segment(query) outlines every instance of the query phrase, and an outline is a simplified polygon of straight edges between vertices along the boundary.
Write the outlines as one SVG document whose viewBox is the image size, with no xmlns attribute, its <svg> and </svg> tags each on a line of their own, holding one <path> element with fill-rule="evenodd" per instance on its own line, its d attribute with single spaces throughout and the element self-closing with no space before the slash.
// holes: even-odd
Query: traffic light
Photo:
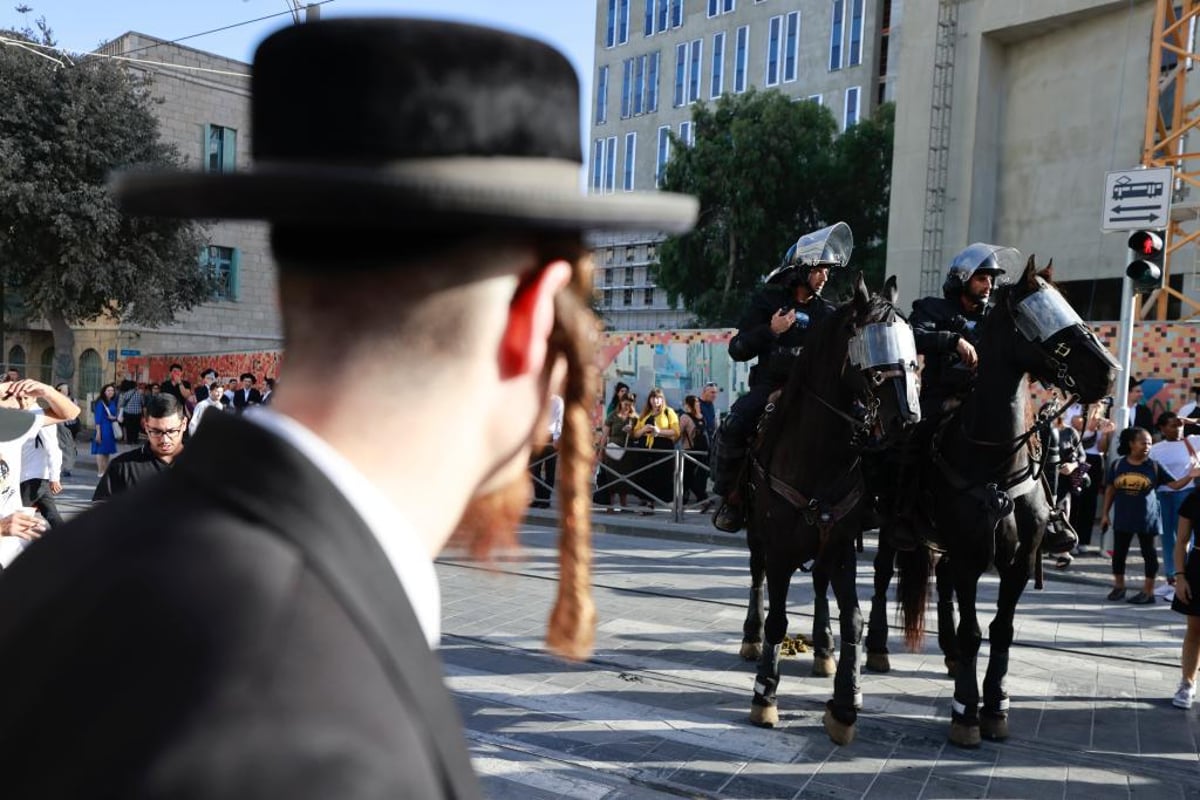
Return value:
<svg viewBox="0 0 1200 800">
<path fill-rule="evenodd" d="M 1134 292 L 1149 293 L 1161 287 L 1163 272 L 1164 246 L 1164 231 L 1137 230 L 1128 238 L 1128 247 L 1134 253 L 1126 269 L 1126 276 L 1132 280 Z"/>
</svg>

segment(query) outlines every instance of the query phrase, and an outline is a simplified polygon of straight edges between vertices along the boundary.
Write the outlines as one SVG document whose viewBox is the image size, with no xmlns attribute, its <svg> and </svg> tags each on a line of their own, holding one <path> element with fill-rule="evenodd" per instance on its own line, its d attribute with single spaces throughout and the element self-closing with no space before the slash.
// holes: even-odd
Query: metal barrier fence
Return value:
<svg viewBox="0 0 1200 800">
<path fill-rule="evenodd" d="M 708 451 L 674 449 L 669 451 L 627 447 L 620 461 L 613 461 L 601 451 L 597 452 L 593 483 L 593 498 L 609 496 L 609 503 L 593 503 L 594 507 L 614 506 L 612 494 L 625 494 L 653 504 L 653 509 L 643 509 L 642 514 L 669 510 L 673 521 L 682 522 L 687 512 L 703 513 L 720 501 L 709 489 L 710 470 Z M 654 484 L 663 482 L 654 478 L 669 464 L 671 468 L 671 497 L 663 497 L 653 492 Z M 687 494 L 692 487 L 685 485 L 690 474 L 694 483 L 703 482 L 705 497 L 686 502 Z M 532 475 L 534 483 L 552 493 L 553 487 L 541 477 L 539 470 Z M 530 471 L 557 457 L 557 452 L 530 462 Z"/>
</svg>

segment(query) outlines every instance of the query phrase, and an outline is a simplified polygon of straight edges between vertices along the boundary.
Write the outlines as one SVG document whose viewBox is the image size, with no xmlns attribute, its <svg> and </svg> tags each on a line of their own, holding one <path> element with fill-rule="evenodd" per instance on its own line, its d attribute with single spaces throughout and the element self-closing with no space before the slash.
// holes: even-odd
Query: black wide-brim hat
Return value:
<svg viewBox="0 0 1200 800">
<path fill-rule="evenodd" d="M 257 48 L 252 69 L 251 130 L 253 166 L 242 172 L 123 172 L 114 179 L 114 191 L 126 212 L 174 217 L 263 219 L 274 223 L 414 230 L 471 226 L 560 230 L 640 230 L 682 233 L 694 226 L 699 204 L 692 196 L 659 192 L 586 195 L 581 190 L 580 109 L 578 80 L 568 60 L 552 46 L 526 37 L 483 27 L 439 21 L 395 18 L 343 18 L 296 25 L 272 34 Z"/>
</svg>

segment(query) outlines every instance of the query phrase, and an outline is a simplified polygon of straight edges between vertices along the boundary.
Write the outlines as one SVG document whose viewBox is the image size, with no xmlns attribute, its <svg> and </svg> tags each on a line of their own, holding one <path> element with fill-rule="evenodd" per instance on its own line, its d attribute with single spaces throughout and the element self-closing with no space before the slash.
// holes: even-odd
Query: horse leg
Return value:
<svg viewBox="0 0 1200 800">
<path fill-rule="evenodd" d="M 959 651 L 956 633 L 957 626 L 954 601 L 954 586 L 948 557 L 944 555 L 939 559 L 935 569 L 935 576 L 937 596 L 938 645 L 943 654 L 948 676 L 952 678 L 956 677 L 959 659 Z"/>
<path fill-rule="evenodd" d="M 960 658 L 952 701 L 950 740 L 954 744 L 965 747 L 978 747 L 981 741 L 978 716 L 979 688 L 976 670 L 976 660 L 982 637 L 977 617 L 976 596 L 980 574 L 969 565 L 956 560 L 951 562 L 950 569 L 954 577 L 955 592 L 958 598 L 960 615 L 957 637 Z"/>
<path fill-rule="evenodd" d="M 823 567 L 814 567 L 812 574 L 814 593 L 814 611 L 812 635 L 814 658 L 811 675 L 818 677 L 828 677 L 834 675 L 836 664 L 833 654 L 834 645 L 828 597 L 830 577 Z"/>
<path fill-rule="evenodd" d="M 996 615 L 989 627 L 990 641 L 990 654 L 983 685 L 983 708 L 981 714 L 981 735 L 989 740 L 1000 741 L 1008 737 L 1008 719 L 1009 699 L 1005 686 L 1005 680 L 1008 669 L 1010 650 L 1014 634 L 1014 620 L 1016 608 L 1028 580 L 1028 569 L 1021 573 L 1012 569 L 1002 572 Z"/>
<path fill-rule="evenodd" d="M 763 656 L 764 598 L 763 586 L 766 570 L 765 543 L 754 532 L 754 524 L 747 528 L 747 544 L 750 556 L 749 560 L 751 583 L 747 612 L 743 627 L 743 638 L 739 655 L 746 661 L 756 661 Z"/>
<path fill-rule="evenodd" d="M 873 672 L 885 673 L 890 671 L 890 662 L 887 641 L 888 631 L 887 608 L 887 592 L 894 575 L 895 550 L 881 535 L 873 564 L 874 570 L 874 591 L 872 595 L 866 644 L 866 669 Z"/>
<path fill-rule="evenodd" d="M 834 683 L 834 696 L 827 703 L 823 721 L 825 729 L 833 742 L 839 745 L 846 745 L 853 741 L 858 710 L 863 705 L 860 687 L 859 655 L 863 631 L 863 621 L 857 598 L 855 582 L 856 562 L 852 549 L 844 554 L 840 564 L 835 567 L 832 576 L 832 582 L 839 609 L 841 651 Z"/>
<path fill-rule="evenodd" d="M 780 676 L 780 656 L 781 644 L 787 632 L 786 604 L 790 581 L 794 568 L 783 568 L 769 562 L 768 566 L 767 587 L 769 606 L 764 628 L 765 642 L 759 662 L 755 679 L 750 719 L 753 724 L 765 727 L 773 727 L 778 723 L 777 692 Z"/>
</svg>

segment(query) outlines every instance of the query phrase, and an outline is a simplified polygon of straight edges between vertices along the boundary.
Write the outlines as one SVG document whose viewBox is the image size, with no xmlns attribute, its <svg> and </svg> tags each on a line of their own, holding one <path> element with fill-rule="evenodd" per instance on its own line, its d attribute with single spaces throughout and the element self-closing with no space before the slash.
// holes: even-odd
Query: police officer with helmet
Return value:
<svg viewBox="0 0 1200 800">
<path fill-rule="evenodd" d="M 714 458 L 714 491 L 725 500 L 714 515 L 713 525 L 722 531 L 737 532 L 745 523 L 741 477 L 744 473 L 744 461 L 761 415 L 772 392 L 783 387 L 810 329 L 834 310 L 834 306 L 820 296 L 831 267 L 846 267 L 853 248 L 853 235 L 847 223 L 840 222 L 803 236 L 789 248 L 780 265 L 767 276 L 764 287 L 756 293 L 729 344 L 729 356 L 737 361 L 759 360 L 749 374 L 749 391 L 735 403 L 718 432 Z"/>
<path fill-rule="evenodd" d="M 918 353 L 924 356 L 920 394 L 922 421 L 908 451 L 909 458 L 903 468 L 898 500 L 902 504 L 910 503 L 916 495 L 915 482 L 925 453 L 943 415 L 961 403 L 971 387 L 978 362 L 977 346 L 980 326 L 990 310 L 989 300 L 998 278 L 1010 270 L 1019 272 L 1021 254 L 1014 248 L 977 242 L 960 251 L 951 261 L 943 285 L 943 296 L 914 300 L 910 321 Z M 1077 538 L 1060 513 L 1053 516 L 1045 534 L 1045 547 L 1052 552 L 1064 552 L 1072 549 Z M 898 524 L 891 531 L 892 542 L 900 549 L 911 549 L 915 544 L 914 534 L 905 522 L 912 509 L 900 509 Z"/>
</svg>

